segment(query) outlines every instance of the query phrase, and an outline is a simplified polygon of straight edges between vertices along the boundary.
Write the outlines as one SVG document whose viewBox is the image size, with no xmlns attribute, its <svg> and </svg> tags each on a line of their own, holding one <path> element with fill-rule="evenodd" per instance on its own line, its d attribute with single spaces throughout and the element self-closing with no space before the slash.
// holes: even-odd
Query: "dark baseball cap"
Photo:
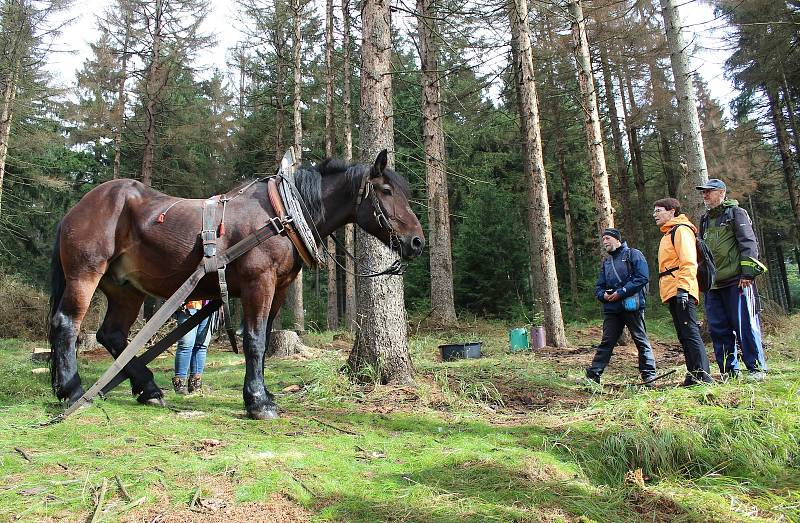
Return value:
<svg viewBox="0 0 800 523">
<path fill-rule="evenodd" d="M 698 190 L 727 190 L 726 184 L 720 179 L 712 178 L 703 184 L 695 187 Z"/>
</svg>

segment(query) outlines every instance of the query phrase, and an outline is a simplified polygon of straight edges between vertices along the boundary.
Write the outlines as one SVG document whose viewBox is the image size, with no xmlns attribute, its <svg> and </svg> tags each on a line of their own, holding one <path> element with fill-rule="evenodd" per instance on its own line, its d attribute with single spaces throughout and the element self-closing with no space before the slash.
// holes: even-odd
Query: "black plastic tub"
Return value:
<svg viewBox="0 0 800 523">
<path fill-rule="evenodd" d="M 477 341 L 461 344 L 447 344 L 439 345 L 442 361 L 451 361 L 466 358 L 480 358 L 482 341 Z"/>
</svg>

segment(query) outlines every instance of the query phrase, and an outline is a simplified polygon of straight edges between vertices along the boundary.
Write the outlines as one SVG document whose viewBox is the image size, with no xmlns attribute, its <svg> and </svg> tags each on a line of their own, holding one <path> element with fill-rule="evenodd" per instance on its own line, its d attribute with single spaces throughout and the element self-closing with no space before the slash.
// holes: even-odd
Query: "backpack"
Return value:
<svg viewBox="0 0 800 523">
<path fill-rule="evenodd" d="M 700 292 L 706 292 L 712 288 L 715 282 L 717 271 L 712 252 L 707 245 L 699 235 L 695 234 L 695 240 L 698 264 L 697 277 Z M 670 232 L 672 243 L 674 247 L 674 240 L 676 231 L 679 226 L 683 225 L 688 227 L 688 224 L 678 224 L 673 226 Z M 676 267 L 659 274 L 659 277 L 665 276 L 677 270 Z"/>
</svg>

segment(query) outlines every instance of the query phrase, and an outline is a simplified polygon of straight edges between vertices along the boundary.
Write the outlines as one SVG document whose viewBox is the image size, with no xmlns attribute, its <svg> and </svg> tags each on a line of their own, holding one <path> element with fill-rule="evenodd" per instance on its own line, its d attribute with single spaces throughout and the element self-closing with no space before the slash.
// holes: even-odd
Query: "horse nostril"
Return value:
<svg viewBox="0 0 800 523">
<path fill-rule="evenodd" d="M 414 236 L 411 241 L 411 245 L 413 249 L 417 252 L 421 252 L 424 246 L 424 240 L 418 236 Z"/>
</svg>

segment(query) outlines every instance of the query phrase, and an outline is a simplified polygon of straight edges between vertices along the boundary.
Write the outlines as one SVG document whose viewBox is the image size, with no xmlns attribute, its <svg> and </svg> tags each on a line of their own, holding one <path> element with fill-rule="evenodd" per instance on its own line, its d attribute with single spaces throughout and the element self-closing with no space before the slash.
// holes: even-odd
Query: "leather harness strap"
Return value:
<svg viewBox="0 0 800 523">
<path fill-rule="evenodd" d="M 310 267 L 315 267 L 317 264 L 315 257 L 308 250 L 296 230 L 292 218 L 287 216 L 286 208 L 279 194 L 278 185 L 280 178 L 276 176 L 269 179 L 267 183 L 267 190 L 271 205 L 275 211 L 278 219 L 283 223 L 288 237 L 291 241 L 304 263 Z"/>
<path fill-rule="evenodd" d="M 214 196 L 203 201 L 203 211 L 201 237 L 203 242 L 204 266 L 206 273 L 216 270 L 218 278 L 224 318 L 225 329 L 234 353 L 239 353 L 234 327 L 231 322 L 231 318 L 227 285 L 225 274 L 226 264 L 219 264 L 216 258 L 217 250 L 217 212 L 218 204 L 222 204 L 224 217 L 224 209 L 226 201 L 220 196 Z"/>
</svg>

